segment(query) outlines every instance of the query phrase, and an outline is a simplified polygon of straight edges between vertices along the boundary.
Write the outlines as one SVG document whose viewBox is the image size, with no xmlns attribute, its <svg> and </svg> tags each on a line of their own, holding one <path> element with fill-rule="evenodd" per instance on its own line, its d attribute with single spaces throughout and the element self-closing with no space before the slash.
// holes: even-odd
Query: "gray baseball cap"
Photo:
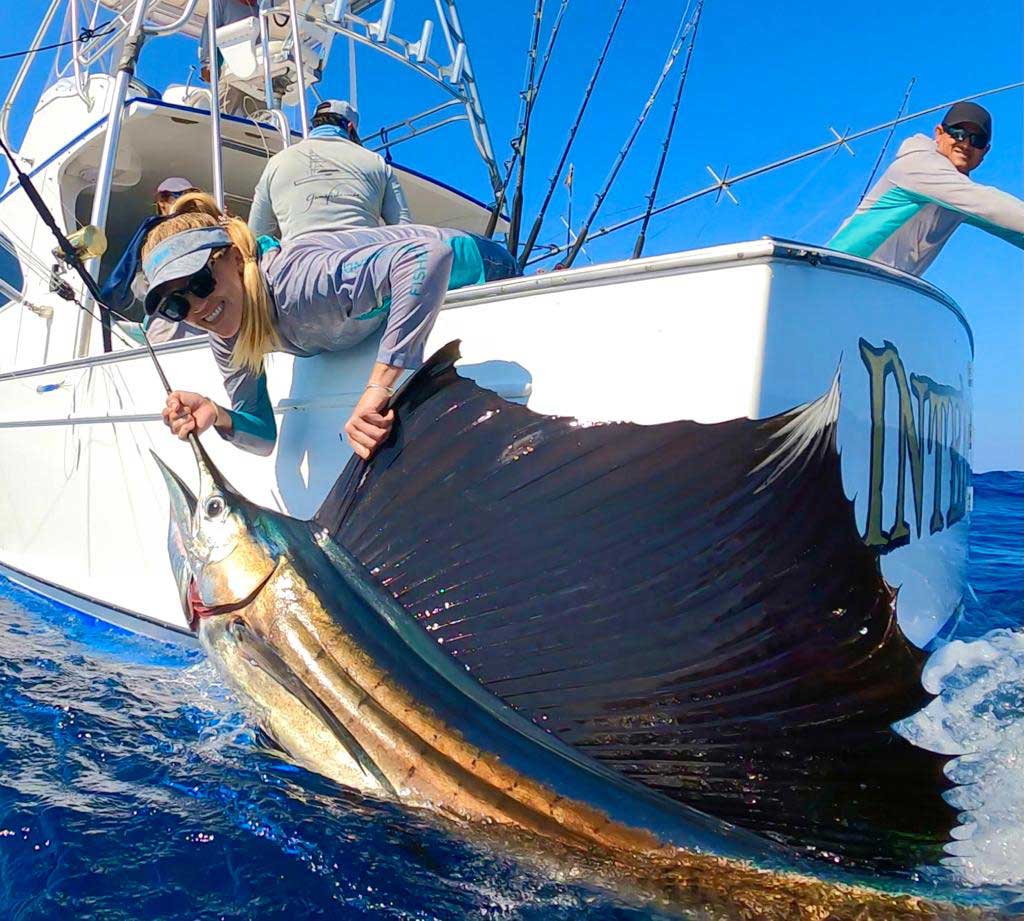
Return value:
<svg viewBox="0 0 1024 921">
<path fill-rule="evenodd" d="M 315 109 L 312 118 L 314 122 L 319 116 L 334 115 L 342 118 L 358 131 L 359 114 L 355 106 L 344 100 L 323 100 Z"/>
<path fill-rule="evenodd" d="M 231 246 L 231 240 L 225 228 L 218 226 L 196 228 L 182 231 L 160 242 L 143 260 L 143 271 L 147 281 L 148 291 L 145 300 L 145 312 L 150 315 L 154 314 L 160 299 L 156 292 L 157 288 L 166 282 L 189 277 L 202 269 L 209 259 L 211 251 Z"/>
<path fill-rule="evenodd" d="M 156 190 L 157 193 L 181 193 L 197 187 L 191 181 L 183 177 L 168 177 L 159 184 Z"/>
</svg>

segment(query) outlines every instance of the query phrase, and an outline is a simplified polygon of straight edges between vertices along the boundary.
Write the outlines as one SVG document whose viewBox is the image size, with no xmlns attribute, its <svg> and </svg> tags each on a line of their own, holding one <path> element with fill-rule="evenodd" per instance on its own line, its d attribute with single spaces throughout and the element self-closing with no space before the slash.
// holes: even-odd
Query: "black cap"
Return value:
<svg viewBox="0 0 1024 921">
<path fill-rule="evenodd" d="M 978 125 L 990 141 L 992 134 L 992 122 L 990 113 L 983 107 L 975 103 L 967 101 L 962 101 L 954 104 L 948 111 L 941 122 L 944 127 L 950 127 L 965 123 L 972 123 Z"/>
</svg>

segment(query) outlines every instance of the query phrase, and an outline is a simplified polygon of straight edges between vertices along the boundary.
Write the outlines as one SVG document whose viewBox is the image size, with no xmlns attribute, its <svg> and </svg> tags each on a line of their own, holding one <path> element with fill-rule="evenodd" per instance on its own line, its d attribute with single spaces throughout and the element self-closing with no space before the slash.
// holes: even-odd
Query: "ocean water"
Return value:
<svg viewBox="0 0 1024 921">
<path fill-rule="evenodd" d="M 364 799 L 284 762 L 266 750 L 209 663 L 199 655 L 126 634 L 57 606 L 0 579 L 0 917 L 13 919 L 290 917 L 651 919 L 674 916 L 588 882 L 585 871 L 559 863 L 543 865 L 399 806 Z M 937 698 L 897 728 L 912 741 L 954 756 L 946 771 L 959 786 L 948 794 L 962 819 L 939 865 L 918 868 L 916 876 L 946 892 L 1003 905 L 1008 916 L 1024 910 L 1024 472 L 976 476 L 970 564 L 974 594 L 952 640 L 931 656 L 923 679 Z"/>
</svg>

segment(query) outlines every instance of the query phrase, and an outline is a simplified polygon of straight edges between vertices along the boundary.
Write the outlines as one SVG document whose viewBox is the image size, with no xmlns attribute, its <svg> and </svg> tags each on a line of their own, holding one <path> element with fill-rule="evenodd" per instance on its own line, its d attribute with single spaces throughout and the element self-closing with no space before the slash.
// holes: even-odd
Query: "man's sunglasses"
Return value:
<svg viewBox="0 0 1024 921">
<path fill-rule="evenodd" d="M 988 147 L 990 138 L 982 132 L 971 132 L 964 128 L 955 126 L 947 126 L 943 125 L 943 131 L 957 142 L 967 140 L 970 145 L 976 149 L 982 150 Z"/>
<path fill-rule="evenodd" d="M 182 322 L 187 318 L 191 306 L 185 294 L 191 294 L 201 299 L 209 297 L 216 288 L 216 280 L 208 262 L 197 272 L 189 278 L 184 287 L 163 296 L 156 307 L 156 313 L 173 322 Z"/>
</svg>

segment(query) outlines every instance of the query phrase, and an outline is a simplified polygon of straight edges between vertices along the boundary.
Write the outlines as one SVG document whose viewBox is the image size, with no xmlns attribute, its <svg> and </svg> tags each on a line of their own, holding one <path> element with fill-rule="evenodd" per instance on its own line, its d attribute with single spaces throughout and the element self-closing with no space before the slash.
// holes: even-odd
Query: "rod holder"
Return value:
<svg viewBox="0 0 1024 921">
<path fill-rule="evenodd" d="M 340 24 L 348 14 L 350 5 L 349 0 L 334 0 L 336 1 L 324 10 L 328 13 L 330 21 L 336 24 Z"/>
<path fill-rule="evenodd" d="M 452 62 L 450 66 L 446 71 L 447 81 L 453 85 L 458 85 L 461 81 L 465 64 L 467 51 L 465 43 L 459 42 L 456 47 Z"/>
<path fill-rule="evenodd" d="M 368 33 L 374 42 L 381 43 L 386 43 L 390 35 L 390 31 L 395 5 L 395 0 L 384 0 L 380 19 L 375 23 L 368 25 Z"/>
<path fill-rule="evenodd" d="M 427 60 L 433 31 L 433 21 L 429 19 L 424 21 L 421 37 L 417 43 L 409 46 L 408 51 L 410 57 L 418 63 L 422 64 Z"/>
</svg>

